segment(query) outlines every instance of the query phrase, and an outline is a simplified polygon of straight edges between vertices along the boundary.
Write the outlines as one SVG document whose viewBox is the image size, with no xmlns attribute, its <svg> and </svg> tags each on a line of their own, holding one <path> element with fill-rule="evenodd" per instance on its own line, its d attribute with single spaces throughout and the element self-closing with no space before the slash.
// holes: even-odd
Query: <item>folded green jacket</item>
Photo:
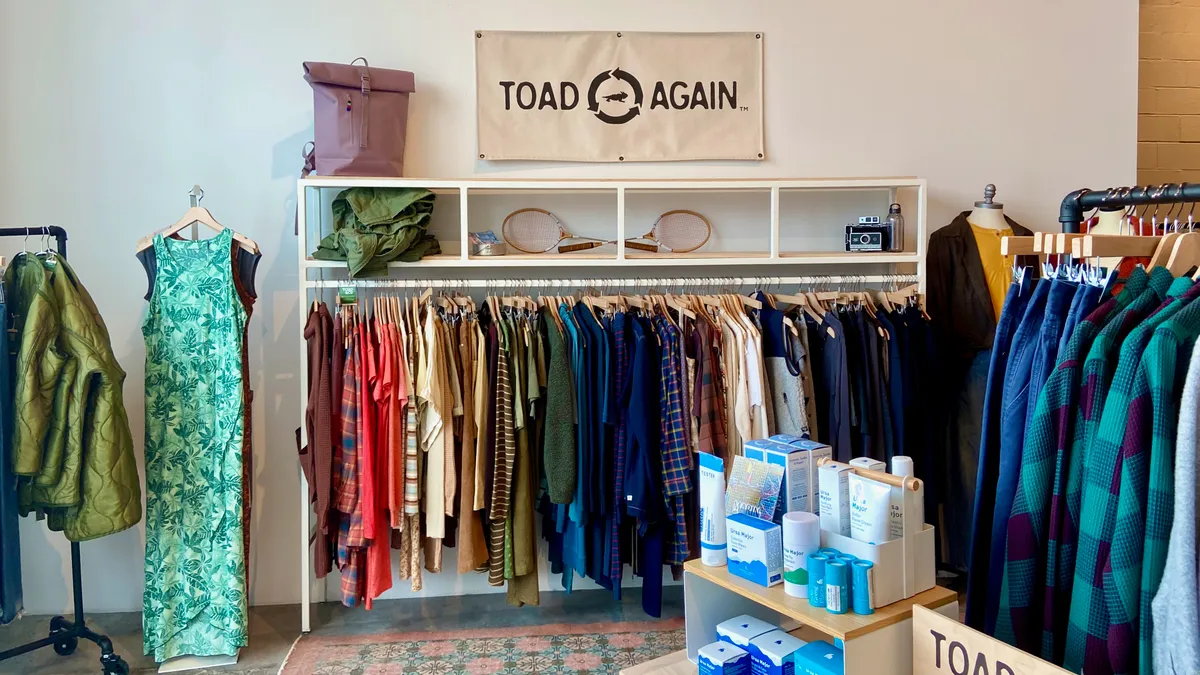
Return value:
<svg viewBox="0 0 1200 675">
<path fill-rule="evenodd" d="M 44 261 L 35 255 L 20 255 L 9 267 L 4 280 L 20 335 L 15 363 L 14 401 L 17 423 L 14 430 L 14 472 L 19 475 L 19 501 L 22 514 L 37 510 L 47 512 L 49 529 L 60 530 L 73 542 L 94 539 L 132 527 L 141 520 L 141 494 L 130 429 L 121 391 L 125 375 L 113 355 L 109 334 L 92 299 L 63 258 Z"/>
<path fill-rule="evenodd" d="M 382 188 L 354 187 L 341 192 L 333 202 L 334 231 L 322 240 L 312 256 L 318 259 L 347 261 L 351 277 L 383 276 L 387 274 L 387 263 L 394 260 L 414 262 L 427 255 L 440 253 L 439 241 L 425 233 L 433 210 L 435 195 L 428 190 L 416 188 Z"/>
</svg>

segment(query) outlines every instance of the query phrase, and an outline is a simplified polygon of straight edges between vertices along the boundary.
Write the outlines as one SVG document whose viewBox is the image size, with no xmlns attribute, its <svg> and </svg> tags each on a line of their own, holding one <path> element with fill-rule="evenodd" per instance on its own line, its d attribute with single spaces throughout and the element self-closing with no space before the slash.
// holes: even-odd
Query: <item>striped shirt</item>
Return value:
<svg viewBox="0 0 1200 675">
<path fill-rule="evenodd" d="M 513 413 L 513 394 L 509 361 L 511 353 L 507 332 L 503 328 L 502 320 L 498 320 L 499 349 L 497 355 L 496 423 L 493 469 L 493 487 L 490 512 L 489 549 L 489 584 L 496 586 L 503 585 L 505 576 L 505 538 L 511 492 L 509 483 L 515 458 L 515 435 Z"/>
</svg>

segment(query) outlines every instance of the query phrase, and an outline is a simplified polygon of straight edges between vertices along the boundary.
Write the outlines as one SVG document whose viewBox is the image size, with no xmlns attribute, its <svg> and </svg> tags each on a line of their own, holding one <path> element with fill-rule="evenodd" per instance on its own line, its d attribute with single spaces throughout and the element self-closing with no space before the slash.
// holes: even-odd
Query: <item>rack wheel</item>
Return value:
<svg viewBox="0 0 1200 675">
<path fill-rule="evenodd" d="M 101 659 L 104 675 L 129 675 L 130 671 L 129 667 L 122 658 L 115 655 L 104 656 Z"/>
<path fill-rule="evenodd" d="M 78 644 L 78 636 L 71 634 L 63 637 L 57 640 L 53 643 L 53 647 L 56 653 L 62 656 L 67 656 L 72 654 L 76 651 Z M 62 616 L 56 616 L 51 619 L 50 634 L 51 639 L 57 635 L 71 633 L 73 628 L 73 624 Z"/>
<path fill-rule="evenodd" d="M 60 641 L 53 642 L 54 651 L 61 656 L 68 656 L 74 653 L 78 645 L 78 638 L 74 636 Z"/>
</svg>

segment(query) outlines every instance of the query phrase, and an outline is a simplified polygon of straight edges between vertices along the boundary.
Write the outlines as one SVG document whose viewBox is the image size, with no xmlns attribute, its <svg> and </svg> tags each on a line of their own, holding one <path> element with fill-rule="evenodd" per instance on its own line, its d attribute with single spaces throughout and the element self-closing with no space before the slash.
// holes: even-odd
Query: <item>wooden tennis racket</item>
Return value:
<svg viewBox="0 0 1200 675">
<path fill-rule="evenodd" d="M 567 253 L 590 249 L 613 242 L 587 237 L 580 237 L 569 232 L 558 217 L 546 210 L 535 208 L 525 208 L 510 213 L 503 222 L 502 233 L 507 244 L 517 250 L 525 253 L 536 254 L 546 253 L 557 247 L 559 253 Z M 579 244 L 559 245 L 568 239 L 583 239 L 589 241 Z"/>
<path fill-rule="evenodd" d="M 625 241 L 626 247 L 638 250 L 658 253 L 660 248 L 673 253 L 684 253 L 696 250 L 704 245 L 711 236 L 711 224 L 705 216 L 691 210 L 672 210 L 660 215 L 648 233 Z M 639 242 L 635 239 L 647 240 L 652 243 Z"/>
</svg>

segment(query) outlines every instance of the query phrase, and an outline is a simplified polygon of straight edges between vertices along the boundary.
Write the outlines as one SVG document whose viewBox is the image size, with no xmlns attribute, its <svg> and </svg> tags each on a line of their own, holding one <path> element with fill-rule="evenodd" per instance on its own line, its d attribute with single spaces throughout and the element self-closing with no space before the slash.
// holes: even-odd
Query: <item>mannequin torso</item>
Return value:
<svg viewBox="0 0 1200 675">
<path fill-rule="evenodd" d="M 1122 226 L 1125 213 L 1125 209 L 1116 209 L 1114 210 L 1101 210 L 1097 212 L 1096 220 L 1088 229 L 1089 234 L 1105 235 L 1138 234 L 1128 226 Z M 1099 259 L 1099 265 L 1114 270 L 1121 262 L 1122 258 L 1117 257 Z"/>
<path fill-rule="evenodd" d="M 1121 224 L 1123 219 L 1124 213 L 1123 209 L 1109 211 L 1101 210 L 1097 214 L 1097 218 L 1095 222 L 1089 229 L 1089 233 L 1094 234 L 1116 235 L 1121 234 L 1134 234 L 1130 232 L 1122 232 Z"/>
<path fill-rule="evenodd" d="M 1009 227 L 1005 219 L 1003 209 L 997 208 L 976 207 L 972 210 L 967 219 L 969 223 L 976 226 L 994 230 L 1003 230 Z"/>
</svg>

